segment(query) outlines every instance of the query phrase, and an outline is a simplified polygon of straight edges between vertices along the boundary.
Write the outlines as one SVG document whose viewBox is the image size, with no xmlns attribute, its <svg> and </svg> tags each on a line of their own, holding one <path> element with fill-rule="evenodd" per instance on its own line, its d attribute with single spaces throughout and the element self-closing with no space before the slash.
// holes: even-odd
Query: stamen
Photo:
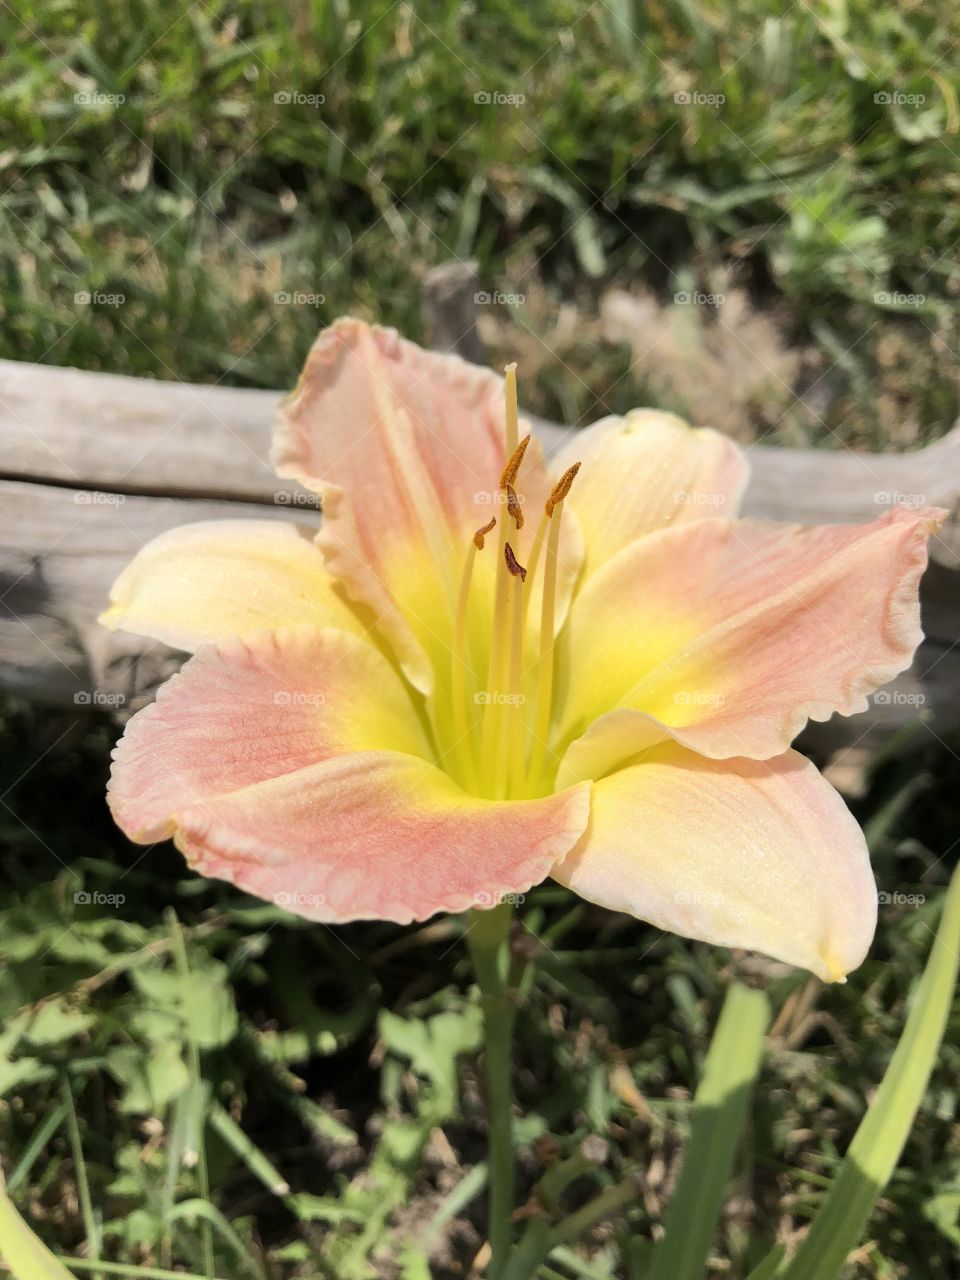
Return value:
<svg viewBox="0 0 960 1280">
<path fill-rule="evenodd" d="M 545 505 L 545 512 L 548 517 L 552 517 L 555 507 L 563 501 L 569 492 L 573 482 L 581 466 L 581 462 L 578 461 L 565 471 L 553 489 Z"/>
<path fill-rule="evenodd" d="M 498 699 L 508 672 L 506 668 L 510 657 L 510 630 L 508 625 L 509 587 L 506 534 L 506 520 L 499 523 L 498 560 L 494 591 L 494 609 L 493 630 L 488 661 L 487 688 L 488 701 L 484 707 L 481 737 L 481 759 L 497 780 L 495 790 L 500 790 L 506 786 L 506 761 L 500 751 L 502 717 Z M 506 366 L 506 425 L 505 436 L 508 459 L 500 478 L 500 489 L 507 492 L 508 510 L 510 501 L 508 487 L 515 484 L 530 438 L 529 434 L 521 441 L 517 441 L 517 409 L 516 364 Z"/>
<path fill-rule="evenodd" d="M 524 588 L 527 572 L 516 560 L 508 542 L 506 548 L 513 560 L 516 571 L 507 560 L 508 569 L 514 577 L 511 617 L 510 660 L 510 705 L 505 708 L 507 723 L 507 748 L 505 755 L 507 766 L 507 776 L 504 787 L 505 794 L 510 794 L 511 781 L 521 782 L 525 774 L 525 721 L 523 686 L 523 642 Z"/>
<path fill-rule="evenodd" d="M 483 549 L 485 535 L 493 529 L 497 519 L 493 518 L 489 523 L 476 531 L 468 548 L 460 583 L 451 655 L 450 692 L 454 720 L 455 738 L 453 750 L 462 767 L 468 785 L 477 786 L 477 765 L 472 752 L 469 735 L 471 726 L 467 722 L 466 675 L 470 666 L 467 651 L 467 627 L 469 598 L 477 552 Z"/>
<path fill-rule="evenodd" d="M 483 550 L 485 543 L 485 536 L 491 532 L 496 525 L 496 517 L 492 517 L 488 523 L 480 528 L 474 533 L 473 540 L 475 546 L 477 550 Z"/>
<path fill-rule="evenodd" d="M 566 471 L 555 486 L 545 506 L 545 512 L 550 521 L 547 542 L 541 605 L 540 648 L 537 666 L 537 701 L 536 718 L 529 771 L 529 778 L 538 779 L 543 768 L 551 722 L 555 652 L 554 635 L 555 627 L 559 538 L 563 501 L 569 492 L 580 465 L 579 461 Z"/>
<path fill-rule="evenodd" d="M 552 724 L 560 530 L 563 503 L 580 468 L 579 462 L 568 468 L 551 489 L 529 548 L 523 547 L 526 566 L 517 558 L 519 543 L 509 524 L 510 520 L 518 534 L 525 524 L 519 475 L 531 436 L 518 440 L 516 365 L 505 368 L 505 462 L 498 486 L 508 511 L 474 532 L 462 583 L 455 632 L 455 662 L 451 683 L 455 728 L 464 741 L 462 768 L 465 784 L 492 798 L 502 799 L 542 793 L 556 764 L 549 756 L 549 736 Z M 476 553 L 484 548 L 486 537 L 495 527 L 497 531 L 492 629 L 485 673 L 472 670 L 468 660 L 467 601 Z M 536 675 L 528 679 L 524 670 L 526 623 L 533 583 L 541 565 L 544 579 L 539 604 L 540 622 L 535 663 Z M 470 721 L 466 679 L 479 691 L 476 701 L 483 704 L 482 723 L 475 727 Z M 529 717 L 524 708 L 535 688 L 536 709 Z"/>
<path fill-rule="evenodd" d="M 506 487 L 508 513 L 514 520 L 515 526 L 518 531 L 523 528 L 524 520 L 521 505 L 513 485 L 508 483 Z"/>
<path fill-rule="evenodd" d="M 507 542 L 504 549 L 505 561 L 508 570 L 513 577 L 519 577 L 522 583 L 526 581 L 527 571 L 519 562 L 509 542 Z"/>
<path fill-rule="evenodd" d="M 515 484 L 518 473 L 531 438 L 528 433 L 519 443 L 512 452 L 506 465 L 501 473 L 500 482 L 500 487 L 504 489 Z"/>
<path fill-rule="evenodd" d="M 541 552 L 547 529 L 550 523 L 550 519 L 544 511 L 540 518 L 535 536 L 528 557 L 527 568 L 531 578 L 535 580 Z M 532 591 L 525 594 L 523 603 L 524 631 L 526 628 L 526 621 L 529 602 L 533 594 Z"/>
</svg>

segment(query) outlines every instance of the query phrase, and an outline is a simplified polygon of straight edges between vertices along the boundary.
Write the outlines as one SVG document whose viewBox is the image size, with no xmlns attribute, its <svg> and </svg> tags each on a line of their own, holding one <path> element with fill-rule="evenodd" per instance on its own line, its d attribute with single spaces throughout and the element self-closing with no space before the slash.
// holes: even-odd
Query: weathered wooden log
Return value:
<svg viewBox="0 0 960 1280">
<path fill-rule="evenodd" d="M 273 475 L 266 458 L 278 392 L 176 384 L 0 360 L 0 687 L 53 705 L 136 707 L 183 657 L 161 645 L 105 632 L 94 622 L 115 576 L 141 545 L 160 532 L 191 521 L 250 515 L 319 522 L 314 497 Z M 806 523 L 868 521 L 894 502 L 936 504 L 960 512 L 960 428 L 940 441 L 912 454 L 882 455 L 756 447 L 749 450 L 754 474 L 745 500 L 745 514 Z M 960 721 L 960 539 L 953 518 L 932 547 L 935 564 L 924 583 L 925 642 L 911 671 L 876 700 L 868 713 L 815 730 L 815 740 L 823 749 L 859 739 L 872 744 L 919 716 L 939 735 Z M 565 428 L 535 423 L 550 448 L 567 435 Z"/>
</svg>

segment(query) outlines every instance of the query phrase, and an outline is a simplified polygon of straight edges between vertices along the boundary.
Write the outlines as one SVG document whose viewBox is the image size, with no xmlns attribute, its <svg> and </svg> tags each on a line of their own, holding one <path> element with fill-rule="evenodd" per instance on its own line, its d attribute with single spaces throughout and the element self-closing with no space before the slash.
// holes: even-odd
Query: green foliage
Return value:
<svg viewBox="0 0 960 1280">
<path fill-rule="evenodd" d="M 651 394 L 640 375 L 625 375 L 594 322 L 597 292 L 607 281 L 647 283 L 668 300 L 685 272 L 708 287 L 730 263 L 795 336 L 820 350 L 815 369 L 843 386 L 812 415 L 805 429 L 824 442 L 869 440 L 909 416 L 907 443 L 943 430 L 956 417 L 956 380 L 942 356 L 955 347 L 958 280 L 952 250 L 959 235 L 956 162 L 960 18 L 946 6 L 933 11 L 865 1 L 790 8 L 762 0 L 722 7 L 673 1 L 652 11 L 632 0 L 586 10 L 569 0 L 550 0 L 533 16 L 497 0 L 476 10 L 448 0 L 413 7 L 370 0 L 300 0 L 283 15 L 255 0 L 181 4 L 90 0 L 83 6 L 22 0 L 0 14 L 0 36 L 7 51 L 0 90 L 0 355 L 165 378 L 288 387 L 318 326 L 345 311 L 360 311 L 420 334 L 418 278 L 437 262 L 476 255 L 488 288 L 522 296 L 497 342 L 560 355 L 543 377 L 535 407 L 572 420 L 638 402 Z M 583 337 L 560 349 L 554 321 L 561 299 L 581 307 Z M 853 369 L 839 368 L 822 326 L 827 325 Z M 499 93 L 522 103 L 478 101 Z"/>
<path fill-rule="evenodd" d="M 855 1248 L 877 1200 L 894 1171 L 920 1105 L 940 1047 L 955 992 L 960 961 L 960 871 L 956 871 L 944 904 L 943 917 L 922 979 L 915 994 L 907 1024 L 877 1092 L 855 1136 L 810 1229 L 785 1273 L 786 1280 L 834 1280 L 850 1251 Z"/>
<path fill-rule="evenodd" d="M 764 1037 L 771 1013 L 764 993 L 733 985 L 726 998 L 720 1020 L 712 1040 L 694 1102 L 692 1130 L 684 1158 L 683 1169 L 666 1216 L 664 1237 L 654 1251 L 649 1280 L 699 1280 L 703 1277 L 713 1237 L 726 1196 L 728 1182 L 754 1084 L 760 1069 Z"/>
</svg>

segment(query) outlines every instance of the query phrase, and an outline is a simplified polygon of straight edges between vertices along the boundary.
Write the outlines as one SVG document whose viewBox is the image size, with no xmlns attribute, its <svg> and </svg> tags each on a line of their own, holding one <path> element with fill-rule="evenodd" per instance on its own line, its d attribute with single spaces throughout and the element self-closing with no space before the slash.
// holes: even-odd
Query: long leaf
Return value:
<svg viewBox="0 0 960 1280">
<path fill-rule="evenodd" d="M 769 1005 L 764 993 L 735 984 L 728 993 L 705 1061 L 704 1074 L 695 1098 L 692 1129 L 680 1177 L 665 1218 L 665 1236 L 655 1249 L 649 1280 L 702 1280 L 724 1198 L 747 1106 L 761 1062 L 764 1035 L 769 1021 Z"/>
<path fill-rule="evenodd" d="M 859 1243 L 876 1201 L 894 1171 L 927 1086 L 947 1022 L 960 964 L 960 867 L 954 873 L 935 940 L 903 1033 L 881 1084 L 850 1145 L 839 1172 L 795 1256 L 783 1274 L 785 1280 L 836 1280 L 850 1251 Z"/>
<path fill-rule="evenodd" d="M 760 1262 L 750 1273 L 747 1280 L 774 1280 L 780 1271 L 782 1261 L 786 1251 L 784 1245 L 776 1245 Z"/>
<path fill-rule="evenodd" d="M 33 1232 L 20 1215 L 4 1191 L 0 1189 L 0 1257 L 16 1280 L 75 1280 Z"/>
</svg>

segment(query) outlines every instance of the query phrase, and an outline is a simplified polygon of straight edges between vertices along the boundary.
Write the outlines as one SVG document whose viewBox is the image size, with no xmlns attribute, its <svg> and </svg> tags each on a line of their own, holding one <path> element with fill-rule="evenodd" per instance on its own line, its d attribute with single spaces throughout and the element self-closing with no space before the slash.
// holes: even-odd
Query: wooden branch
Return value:
<svg viewBox="0 0 960 1280">
<path fill-rule="evenodd" d="M 183 655 L 159 643 L 108 631 L 95 623 L 115 578 L 140 547 L 163 531 L 194 521 L 241 517 L 291 519 L 289 508 L 228 501 L 129 496 L 102 490 L 74 489 L 28 482 L 0 480 L 0 518 L 3 528 L 3 548 L 0 552 L 0 688 L 52 705 L 129 711 L 150 700 L 157 685 L 181 665 Z M 310 512 L 296 511 L 298 522 L 310 521 Z M 314 510 L 312 523 L 319 528 L 319 514 Z"/>
<path fill-rule="evenodd" d="M 140 546 L 160 532 L 192 521 L 249 515 L 317 523 L 312 496 L 272 474 L 268 462 L 270 430 L 279 393 L 221 387 L 199 387 L 0 360 L 0 687 L 55 705 L 137 707 L 183 658 L 164 646 L 106 632 L 95 623 L 115 576 Z M 935 444 L 909 455 L 878 455 L 756 447 L 748 450 L 754 473 L 745 501 L 745 514 L 806 523 L 865 521 L 896 501 L 946 506 L 954 515 L 932 548 L 936 566 L 925 578 L 923 592 L 926 639 L 912 670 L 865 714 L 815 729 L 812 736 L 824 749 L 861 738 L 873 744 L 922 714 L 936 734 L 955 727 L 960 719 L 960 540 L 956 516 L 960 508 L 960 428 Z M 550 449 L 567 436 L 566 429 L 535 423 Z"/>
</svg>

